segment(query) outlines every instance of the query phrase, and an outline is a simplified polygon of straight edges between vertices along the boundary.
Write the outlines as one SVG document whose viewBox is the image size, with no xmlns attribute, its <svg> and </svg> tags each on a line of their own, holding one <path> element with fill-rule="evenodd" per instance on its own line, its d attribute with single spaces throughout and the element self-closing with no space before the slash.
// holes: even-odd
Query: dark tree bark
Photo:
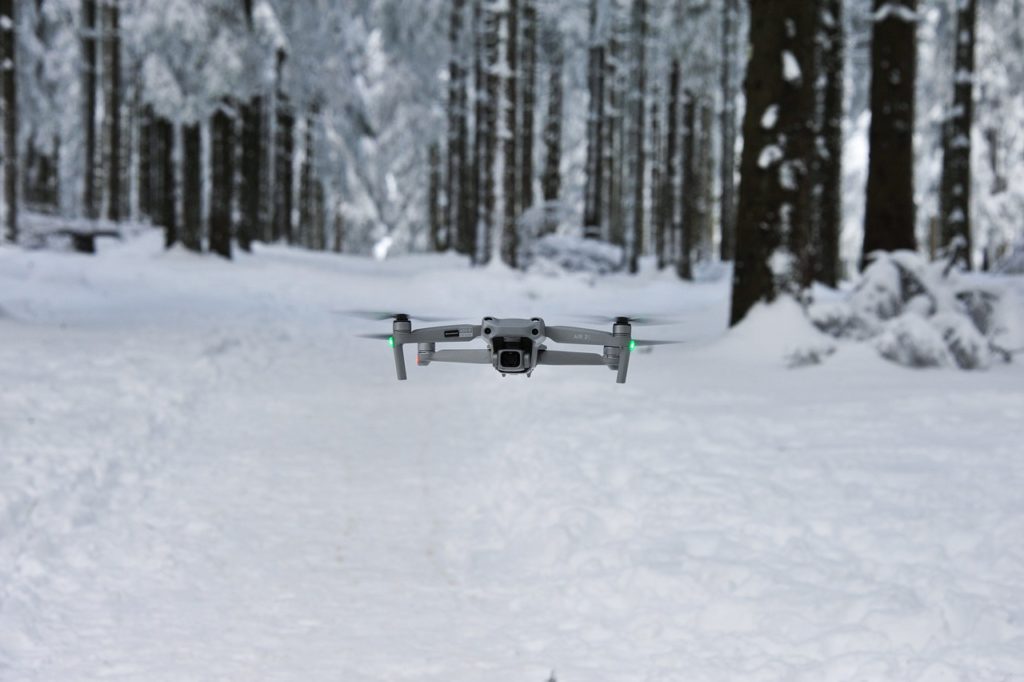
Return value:
<svg viewBox="0 0 1024 682">
<path fill-rule="evenodd" d="M 505 126 L 503 169 L 503 218 L 501 248 L 501 259 L 507 265 L 514 268 L 518 266 L 518 230 L 517 153 L 517 141 L 515 133 L 517 129 L 518 89 L 518 9 L 518 0 L 508 0 L 506 19 L 507 36 L 505 46 L 508 71 L 505 81 Z"/>
<path fill-rule="evenodd" d="M 159 179 L 158 205 L 154 205 L 154 210 L 160 210 L 160 222 L 164 228 L 165 234 L 165 247 L 170 249 L 179 239 L 176 210 L 176 187 L 174 157 L 174 126 L 170 121 L 164 118 L 157 118 L 154 124 L 156 156 L 157 172 Z"/>
<path fill-rule="evenodd" d="M 627 222 L 625 196 L 627 189 L 628 150 L 630 142 L 627 137 L 626 117 L 628 69 L 626 52 L 628 23 L 624 18 L 617 16 L 609 45 L 608 71 L 606 75 L 606 83 L 609 90 L 608 101 L 608 113 L 605 124 L 610 139 L 607 147 L 605 167 L 609 177 L 608 224 L 608 233 L 611 243 L 621 247 L 626 256 Z"/>
<path fill-rule="evenodd" d="M 735 253 L 736 208 L 735 177 L 736 116 L 737 92 L 735 74 L 735 56 L 738 52 L 736 36 L 736 29 L 738 9 L 738 0 L 723 0 L 721 43 L 721 89 L 723 98 L 720 125 L 721 160 L 720 169 L 720 213 L 721 229 L 720 256 L 723 261 L 732 261 Z"/>
<path fill-rule="evenodd" d="M 714 171 L 712 152 L 712 122 L 714 113 L 710 102 L 703 101 L 700 108 L 700 122 L 696 156 L 697 168 L 696 177 L 698 226 L 698 246 L 700 258 L 705 261 L 709 261 L 713 258 L 714 230 L 712 208 L 714 201 L 713 175 Z"/>
<path fill-rule="evenodd" d="M 462 172 L 464 143 L 465 111 L 462 104 L 463 86 L 463 79 L 460 44 L 464 0 L 452 0 L 449 18 L 449 42 L 448 129 L 447 166 L 445 201 L 445 228 L 442 232 L 442 243 L 445 250 L 453 248 L 458 240 L 458 233 L 460 200 L 459 196 Z"/>
<path fill-rule="evenodd" d="M 83 80 L 83 102 L 84 156 L 85 162 L 83 208 L 87 218 L 96 219 L 99 215 L 96 193 L 96 150 L 97 68 L 98 55 L 97 42 L 97 9 L 96 0 L 82 0 L 81 8 L 82 18 Z"/>
<path fill-rule="evenodd" d="M 263 99 L 256 95 L 243 103 L 241 108 L 242 132 L 240 203 L 240 221 L 237 229 L 239 247 L 244 251 L 251 251 L 251 244 L 254 240 L 263 239 L 266 231 L 261 219 L 261 191 L 263 176 L 263 161 L 265 157 L 263 141 Z"/>
<path fill-rule="evenodd" d="M 692 268 L 693 246 L 698 241 L 699 229 L 699 216 L 698 205 L 699 189 L 697 185 L 697 115 L 697 101 L 695 95 L 688 89 L 684 95 L 681 157 L 682 177 L 681 228 L 679 232 L 678 252 L 676 256 L 676 273 L 683 280 L 693 280 Z"/>
<path fill-rule="evenodd" d="M 915 207 L 913 193 L 913 139 L 916 68 L 916 0 L 874 0 L 875 17 L 871 53 L 872 74 L 870 95 L 872 116 L 869 137 L 869 160 L 863 249 L 861 263 L 862 268 L 872 252 L 916 248 L 915 229 Z"/>
<path fill-rule="evenodd" d="M 277 58 L 277 136 L 275 148 L 275 159 L 273 237 L 274 241 L 282 239 L 291 244 L 294 238 L 292 226 L 293 190 L 294 127 L 295 119 L 289 99 L 283 88 L 283 72 L 286 56 L 284 50 L 279 50 Z"/>
<path fill-rule="evenodd" d="M 344 249 L 345 225 L 344 216 L 342 211 L 339 206 L 335 212 L 333 229 L 334 233 L 334 253 L 343 253 Z"/>
<path fill-rule="evenodd" d="M 665 177 L 660 190 L 661 196 L 660 220 L 656 227 L 655 243 L 658 270 L 664 269 L 667 264 L 667 236 L 677 230 L 677 214 L 678 196 L 677 191 L 678 145 L 679 97 L 680 89 L 680 64 L 678 59 L 674 59 L 671 65 L 668 90 L 667 131 L 665 162 Z"/>
<path fill-rule="evenodd" d="M 153 159 L 154 114 L 152 105 L 146 104 L 141 110 L 139 120 L 138 145 L 138 166 L 137 175 L 139 211 L 144 219 L 154 221 L 155 215 L 153 198 L 154 194 L 154 183 L 155 167 Z"/>
<path fill-rule="evenodd" d="M 429 230 L 428 248 L 437 251 L 442 251 L 441 235 L 443 216 L 441 201 L 441 165 L 439 145 L 434 143 L 429 146 L 428 157 L 429 172 L 428 177 L 428 203 L 427 207 Z"/>
<path fill-rule="evenodd" d="M 0 0 L 0 62 L 2 62 L 2 84 L 1 82 L 4 129 L 4 196 L 6 207 L 6 239 L 14 244 L 18 240 L 18 120 L 17 97 L 17 21 L 14 0 Z"/>
<path fill-rule="evenodd" d="M 656 257 L 659 244 L 664 233 L 663 229 L 665 214 L 664 195 L 662 191 L 665 177 L 664 142 L 662 134 L 660 86 L 656 85 L 653 89 L 651 107 L 651 139 L 652 143 L 651 168 L 651 223 L 653 230 L 654 249 Z"/>
<path fill-rule="evenodd" d="M 949 248 L 957 238 L 963 242 L 956 259 L 965 268 L 971 270 L 972 241 L 970 213 L 971 179 L 971 136 L 973 121 L 973 84 L 975 68 L 975 40 L 977 9 L 977 0 L 960 0 L 957 4 L 953 82 L 954 97 L 952 108 L 944 124 L 942 178 L 940 192 L 940 210 L 943 246 Z"/>
<path fill-rule="evenodd" d="M 605 105 L 606 49 L 602 36 L 598 36 L 598 0 L 590 0 L 590 44 L 588 56 L 588 82 L 589 100 L 587 124 L 587 152 L 583 226 L 584 237 L 594 239 L 601 237 L 604 178 L 604 158 L 606 153 L 603 147 L 606 137 L 603 129 L 606 117 Z"/>
<path fill-rule="evenodd" d="M 735 325 L 757 301 L 772 301 L 781 290 L 795 290 L 809 278 L 810 268 L 805 261 L 807 252 L 805 197 L 809 197 L 807 177 L 813 142 L 814 94 L 812 77 L 815 4 L 799 0 L 751 0 L 750 47 L 745 87 L 746 109 L 743 125 L 744 146 L 742 155 L 731 320 Z"/>
<path fill-rule="evenodd" d="M 182 161 L 183 171 L 183 219 L 182 242 L 187 249 L 197 252 L 202 251 L 202 177 L 201 132 L 199 123 L 184 124 L 182 131 L 183 151 Z"/>
<path fill-rule="evenodd" d="M 485 18 L 485 27 L 484 47 L 486 54 L 486 68 L 484 72 L 486 95 L 485 125 L 484 136 L 484 161 L 481 177 L 481 194 L 482 212 L 480 236 L 478 247 L 478 263 L 485 264 L 490 261 L 494 247 L 496 223 L 496 187 L 495 166 L 498 150 L 497 128 L 499 115 L 498 104 L 500 81 L 497 71 L 499 56 L 499 26 L 501 19 L 496 2 L 488 6 Z"/>
<path fill-rule="evenodd" d="M 314 154 L 314 118 L 317 114 L 314 108 L 306 117 L 304 136 L 304 152 L 299 175 L 299 240 L 302 245 L 308 248 L 315 248 L 315 187 L 316 181 L 314 176 L 315 170 L 313 162 Z"/>
<path fill-rule="evenodd" d="M 483 11 L 483 0 L 473 0 L 472 10 L 473 22 L 473 80 L 474 105 L 473 128 L 473 147 L 471 157 L 471 176 L 466 188 L 468 194 L 470 210 L 465 217 L 470 231 L 470 255 L 472 264 L 477 265 L 482 261 L 481 249 L 482 232 L 485 228 L 483 186 L 486 160 L 487 130 L 487 111 L 486 94 L 487 88 L 485 68 L 486 34 L 486 24 Z"/>
<path fill-rule="evenodd" d="M 104 6 L 105 44 L 105 72 L 107 101 L 104 109 L 109 147 L 107 156 L 109 165 L 106 177 L 108 184 L 107 216 L 112 221 L 121 221 L 123 204 L 122 189 L 121 136 L 121 106 L 122 102 L 120 17 L 119 0 L 108 0 Z"/>
<path fill-rule="evenodd" d="M 635 82 L 632 95 L 634 123 L 632 144 L 634 148 L 633 185 L 633 211 L 629 255 L 629 272 L 634 274 L 638 272 L 638 259 L 644 248 L 645 183 L 646 153 L 645 147 L 646 53 L 647 19 L 647 0 L 634 0 L 633 5 L 634 74 Z"/>
<path fill-rule="evenodd" d="M 541 181 L 543 197 L 547 204 L 558 201 L 561 190 L 561 157 L 563 102 L 563 83 L 564 53 L 560 35 L 552 31 L 547 52 L 550 56 L 548 67 L 548 107 L 545 120 L 543 137 L 545 149 L 545 162 Z"/>
<path fill-rule="evenodd" d="M 209 246 L 210 251 L 230 260 L 232 256 L 231 248 L 233 205 L 235 144 L 234 119 L 227 109 L 233 107 L 230 103 L 226 103 L 215 112 L 212 119 L 210 139 L 211 149 L 211 183 L 209 229 Z"/>
<path fill-rule="evenodd" d="M 534 139 L 535 135 L 534 114 L 536 98 L 537 26 L 537 13 L 536 0 L 521 0 L 523 4 L 523 26 L 522 69 L 523 73 L 521 123 L 519 135 L 522 145 L 520 157 L 519 199 L 520 209 L 523 213 L 530 209 L 534 202 Z"/>
<path fill-rule="evenodd" d="M 824 77 L 824 87 L 821 120 L 821 148 L 819 177 L 821 193 L 815 213 L 818 227 L 814 230 L 819 246 L 817 266 L 817 279 L 831 287 L 836 287 L 840 276 L 840 238 L 842 230 L 842 181 L 844 66 L 843 0 L 825 0 L 821 13 L 821 67 Z"/>
</svg>

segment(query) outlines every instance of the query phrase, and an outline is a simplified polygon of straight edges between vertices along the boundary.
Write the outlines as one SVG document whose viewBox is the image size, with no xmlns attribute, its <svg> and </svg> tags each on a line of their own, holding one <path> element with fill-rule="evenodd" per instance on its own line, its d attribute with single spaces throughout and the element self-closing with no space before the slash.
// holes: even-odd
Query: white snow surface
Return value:
<svg viewBox="0 0 1024 682">
<path fill-rule="evenodd" d="M 228 265 L 215 257 L 162 251 L 157 233 L 118 244 L 102 240 L 98 257 L 0 248 L 0 680 L 515 681 L 571 680 L 1002 681 L 1024 679 L 1024 374 L 1017 364 L 973 372 L 905 369 L 885 362 L 867 345 L 843 342 L 824 365 L 788 370 L 783 355 L 820 338 L 791 305 L 756 310 L 745 324 L 726 334 L 728 280 L 684 285 L 668 272 L 589 278 L 525 275 L 494 266 L 474 271 L 456 257 L 418 256 L 382 261 L 265 247 Z M 364 308 L 399 309 L 426 314 L 541 316 L 550 324 L 573 323 L 569 313 L 674 312 L 682 324 L 643 329 L 648 338 L 686 337 L 691 343 L 635 353 L 625 386 L 604 368 L 540 367 L 532 378 L 506 378 L 483 366 L 409 364 L 410 381 L 398 383 L 387 345 L 352 335 L 387 330 L 389 324 L 355 321 L 335 311 Z"/>
</svg>

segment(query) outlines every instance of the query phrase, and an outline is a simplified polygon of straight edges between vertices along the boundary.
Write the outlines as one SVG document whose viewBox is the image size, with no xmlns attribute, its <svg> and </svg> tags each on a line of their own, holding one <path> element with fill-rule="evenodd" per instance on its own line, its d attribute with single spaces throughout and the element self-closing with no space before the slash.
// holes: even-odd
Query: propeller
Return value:
<svg viewBox="0 0 1024 682">
<path fill-rule="evenodd" d="M 636 347 L 646 347 L 664 345 L 674 345 L 686 343 L 688 342 L 684 340 L 648 340 L 632 339 L 632 340 Z"/>
<path fill-rule="evenodd" d="M 363 338 L 377 340 L 382 340 L 386 341 L 393 336 L 393 334 L 383 333 L 368 333 L 366 334 L 360 334 L 354 335 L 360 338 Z"/>
<path fill-rule="evenodd" d="M 641 325 L 652 326 L 676 324 L 682 322 L 682 318 L 674 317 L 666 315 L 646 314 L 637 314 L 633 315 L 620 315 L 616 316 L 600 315 L 581 315 L 576 317 L 594 324 L 616 324 L 623 320 L 632 325 Z"/>
<path fill-rule="evenodd" d="M 381 311 L 351 310 L 345 311 L 336 311 L 347 316 L 376 321 L 393 320 L 416 320 L 424 322 L 440 322 L 455 319 L 452 317 L 431 317 L 404 313 Z"/>
</svg>

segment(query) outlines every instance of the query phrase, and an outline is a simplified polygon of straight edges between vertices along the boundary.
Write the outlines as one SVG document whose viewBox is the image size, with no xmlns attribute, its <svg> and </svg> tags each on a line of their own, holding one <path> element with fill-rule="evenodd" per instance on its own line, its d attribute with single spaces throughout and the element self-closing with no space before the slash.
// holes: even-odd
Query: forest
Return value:
<svg viewBox="0 0 1024 682">
<path fill-rule="evenodd" d="M 709 263 L 734 262 L 733 321 L 758 301 L 849 278 L 877 251 L 918 250 L 933 259 L 951 253 L 964 268 L 997 268 L 1018 250 L 1024 217 L 1024 11 L 1021 0 L 752 0 L 415 0 L 288 1 L 284 0 L 5 0 L 0 3 L 3 59 L 4 241 L 31 245 L 58 234 L 88 252 L 97 236 L 118 234 L 120 223 L 147 223 L 164 230 L 166 244 L 228 257 L 256 242 L 282 242 L 310 249 L 349 253 L 455 251 L 480 266 L 495 258 L 512 268 L 526 268 L 546 237 L 557 234 L 612 245 L 610 269 L 636 273 L 643 257 L 689 281 Z"/>
</svg>

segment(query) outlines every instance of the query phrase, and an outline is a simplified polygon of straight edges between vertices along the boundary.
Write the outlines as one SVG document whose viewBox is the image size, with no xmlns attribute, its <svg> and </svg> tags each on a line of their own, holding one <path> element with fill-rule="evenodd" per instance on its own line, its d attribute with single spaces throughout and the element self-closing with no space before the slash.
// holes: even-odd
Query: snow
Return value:
<svg viewBox="0 0 1024 682">
<path fill-rule="evenodd" d="M 792 83 L 801 81 L 802 76 L 802 71 L 798 61 L 794 54 L 787 50 L 782 51 L 783 71 L 783 76 L 786 81 Z"/>
<path fill-rule="evenodd" d="M 876 23 L 891 19 L 912 23 L 917 23 L 920 17 L 916 11 L 906 4 L 905 2 L 889 2 L 884 4 L 876 10 L 873 15 L 873 19 Z"/>
<path fill-rule="evenodd" d="M 454 681 L 591 680 L 1007 680 L 1024 678 L 1024 465 L 1024 370 L 1016 364 L 982 371 L 912 370 L 890 364 L 863 344 L 826 339 L 809 326 L 792 301 L 755 309 L 743 324 L 726 335 L 727 280 L 682 285 L 668 272 L 585 280 L 526 275 L 497 266 L 472 271 L 457 257 L 413 256 L 381 261 L 264 247 L 229 264 L 179 251 L 163 252 L 156 232 L 120 243 L 101 239 L 98 257 L 0 248 L 0 631 L 0 680 L 381 680 Z M 604 368 L 540 368 L 531 379 L 502 379 L 487 366 L 410 366 L 410 381 L 399 384 L 385 344 L 353 337 L 388 326 L 340 317 L 337 310 L 398 307 L 425 314 L 541 316 L 549 323 L 573 323 L 569 314 L 673 311 L 683 323 L 642 330 L 650 338 L 686 337 L 691 343 L 636 353 L 624 387 Z M 837 348 L 822 366 L 787 369 L 786 354 L 827 340 Z"/>
</svg>

